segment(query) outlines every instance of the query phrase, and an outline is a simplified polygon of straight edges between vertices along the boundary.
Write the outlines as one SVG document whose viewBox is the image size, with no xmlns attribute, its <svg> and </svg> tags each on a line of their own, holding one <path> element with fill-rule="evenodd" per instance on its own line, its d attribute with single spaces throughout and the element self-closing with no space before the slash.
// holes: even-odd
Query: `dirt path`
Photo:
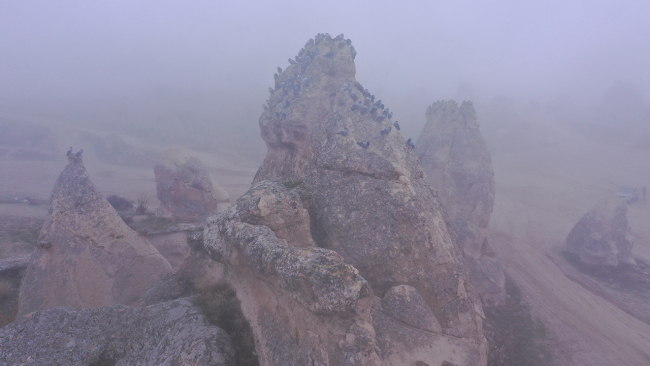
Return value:
<svg viewBox="0 0 650 366">
<path fill-rule="evenodd" d="M 650 326 L 625 312 L 566 277 L 562 272 L 546 255 L 551 248 L 562 243 L 575 223 L 600 200 L 614 194 L 617 187 L 623 185 L 641 186 L 650 183 L 650 152 L 599 145 L 584 141 L 577 141 L 573 144 L 514 153 L 497 153 L 492 156 L 496 183 L 496 202 L 490 225 L 495 234 L 497 251 L 507 270 L 522 288 L 534 311 L 550 328 L 555 337 L 557 360 L 560 365 L 631 365 L 650 365 Z M 636 239 L 633 255 L 650 259 L 650 203 L 640 202 L 629 206 L 628 219 Z"/>
<path fill-rule="evenodd" d="M 596 295 L 564 276 L 562 272 L 545 254 L 543 248 L 536 248 L 533 244 L 496 232 L 495 237 L 498 247 L 498 254 L 510 274 L 522 288 L 526 294 L 527 301 L 532 304 L 535 312 L 550 327 L 555 338 L 555 349 L 559 364 L 564 365 L 606 366 L 619 365 L 650 365 L 650 326 L 629 315 L 614 305 Z"/>
</svg>

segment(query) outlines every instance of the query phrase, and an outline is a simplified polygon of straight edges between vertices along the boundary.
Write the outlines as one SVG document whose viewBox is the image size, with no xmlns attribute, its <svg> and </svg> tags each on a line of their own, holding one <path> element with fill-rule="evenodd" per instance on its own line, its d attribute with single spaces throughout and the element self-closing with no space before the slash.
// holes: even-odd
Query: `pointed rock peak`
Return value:
<svg viewBox="0 0 650 366">
<path fill-rule="evenodd" d="M 59 212 L 66 211 L 93 201 L 104 198 L 101 193 L 90 180 L 89 176 L 83 164 L 83 159 L 81 154 L 76 155 L 72 153 L 68 155 L 68 164 L 58 178 L 56 182 L 50 197 L 51 208 L 54 212 L 59 211 Z"/>
<path fill-rule="evenodd" d="M 267 144 L 269 153 L 255 180 L 256 182 L 265 179 L 288 181 L 301 180 L 306 170 L 318 166 L 326 169 L 356 173 L 386 180 L 411 180 L 422 176 L 416 157 L 409 148 L 398 129 L 393 127 L 393 113 L 373 94 L 355 79 L 356 70 L 354 62 L 356 51 L 349 41 L 342 35 L 333 38 L 326 34 L 319 34 L 308 42 L 299 52 L 295 59 L 276 79 L 274 88 L 270 88 L 271 95 L 259 121 L 263 138 Z"/>
</svg>

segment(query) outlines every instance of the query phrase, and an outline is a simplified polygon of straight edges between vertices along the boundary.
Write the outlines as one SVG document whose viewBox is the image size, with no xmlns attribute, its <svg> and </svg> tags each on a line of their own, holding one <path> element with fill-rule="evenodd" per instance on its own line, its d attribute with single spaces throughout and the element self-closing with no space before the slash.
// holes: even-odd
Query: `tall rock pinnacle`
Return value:
<svg viewBox="0 0 650 366">
<path fill-rule="evenodd" d="M 473 287 L 485 304 L 497 305 L 505 301 L 505 275 L 502 265 L 496 259 L 496 255 L 490 238 L 488 226 L 494 203 L 495 191 L 495 184 L 490 155 L 481 134 L 472 102 L 464 102 L 459 106 L 454 100 L 436 102 L 429 106 L 426 114 L 427 122 L 417 141 L 416 151 L 426 175 L 426 179 L 435 187 L 446 209 L 464 255 L 466 263 L 470 270 Z"/>
<path fill-rule="evenodd" d="M 468 285 L 460 251 L 450 232 L 446 215 L 437 194 L 425 180 L 418 158 L 391 121 L 392 112 L 355 79 L 354 49 L 347 40 L 319 35 L 301 49 L 296 61 L 279 74 L 265 109 L 259 120 L 262 138 L 267 142 L 268 154 L 253 183 L 269 180 L 296 187 L 309 213 L 312 238 L 318 247 L 334 250 L 346 263 L 354 266 L 369 284 L 376 299 L 372 307 L 372 319 L 379 357 L 385 365 L 413 364 L 419 361 L 429 364 L 441 364 L 444 360 L 459 365 L 484 365 L 486 361 L 486 345 L 482 331 L 482 308 Z M 403 320 L 429 316 L 425 333 L 418 330 L 425 325 Z M 412 314 L 399 314 L 390 310 L 400 308 Z"/>
<path fill-rule="evenodd" d="M 116 304 L 134 304 L 150 285 L 171 271 L 171 266 L 153 246 L 127 226 L 90 180 L 80 155 L 70 154 L 68 164 L 58 178 L 50 197 L 50 213 L 42 229 L 38 242 L 39 246 L 34 255 L 21 285 L 20 293 L 19 316 L 35 311 L 61 306 L 81 308 L 91 308 Z"/>
</svg>

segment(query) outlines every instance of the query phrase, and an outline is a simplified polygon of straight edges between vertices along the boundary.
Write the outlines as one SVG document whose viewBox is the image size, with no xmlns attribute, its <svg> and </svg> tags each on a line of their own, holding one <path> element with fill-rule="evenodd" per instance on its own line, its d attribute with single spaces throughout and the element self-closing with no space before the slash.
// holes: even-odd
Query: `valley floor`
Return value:
<svg viewBox="0 0 650 366">
<path fill-rule="evenodd" d="M 522 288 L 536 315 L 540 317 L 551 331 L 555 344 L 554 351 L 559 365 L 650 365 L 650 325 L 630 315 L 614 304 L 573 280 L 563 272 L 557 257 L 566 236 L 577 221 L 601 200 L 613 194 L 618 187 L 624 185 L 637 186 L 650 185 L 650 151 L 628 149 L 601 145 L 577 139 L 563 145 L 545 146 L 514 153 L 498 152 L 492 154 L 496 185 L 496 201 L 490 225 L 494 233 L 498 256 L 510 274 Z M 635 239 L 632 255 L 646 262 L 650 259 L 650 202 L 640 201 L 628 206 L 628 219 Z"/>
</svg>

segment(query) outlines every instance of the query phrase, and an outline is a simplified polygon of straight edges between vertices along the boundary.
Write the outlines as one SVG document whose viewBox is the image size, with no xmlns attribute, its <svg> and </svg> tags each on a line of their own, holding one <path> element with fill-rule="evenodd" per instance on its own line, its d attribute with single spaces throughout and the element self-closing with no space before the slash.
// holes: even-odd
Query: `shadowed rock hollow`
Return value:
<svg viewBox="0 0 650 366">
<path fill-rule="evenodd" d="M 472 285 L 485 304 L 496 304 L 503 303 L 505 299 L 505 277 L 503 267 L 497 260 L 495 251 L 490 238 L 488 226 L 494 204 L 495 190 L 494 174 L 492 169 L 491 158 L 480 131 L 476 113 L 471 102 L 464 102 L 459 106 L 454 100 L 436 102 L 429 106 L 426 114 L 427 122 L 417 141 L 416 151 L 427 179 L 436 190 L 446 209 L 464 255 L 465 261 L 471 272 Z"/>
<path fill-rule="evenodd" d="M 421 363 L 436 365 L 448 362 L 458 365 L 484 365 L 486 361 L 486 344 L 482 331 L 482 309 L 467 283 L 460 252 L 449 231 L 448 220 L 434 189 L 424 180 L 419 161 L 391 121 L 392 112 L 355 80 L 354 49 L 349 41 L 320 34 L 309 41 L 287 68 L 279 73 L 259 122 L 269 152 L 254 180 L 255 186 L 228 211 L 209 220 L 205 235 L 207 248 L 214 258 L 227 264 L 230 279 L 256 336 L 256 345 L 261 365 L 302 364 L 303 359 L 326 365 L 401 365 Z M 274 219 L 260 220 L 261 212 L 275 212 L 269 206 L 277 207 Z M 277 198 L 289 195 L 292 201 Z"/>
<path fill-rule="evenodd" d="M 88 308 L 117 304 L 132 304 L 137 302 L 147 288 L 171 271 L 171 266 L 149 242 L 128 227 L 90 180 L 81 158 L 70 154 L 68 164 L 58 178 L 50 197 L 50 212 L 38 240 L 38 247 L 33 256 L 21 286 L 20 295 L 19 316 L 35 311 L 61 306 Z"/>
</svg>

